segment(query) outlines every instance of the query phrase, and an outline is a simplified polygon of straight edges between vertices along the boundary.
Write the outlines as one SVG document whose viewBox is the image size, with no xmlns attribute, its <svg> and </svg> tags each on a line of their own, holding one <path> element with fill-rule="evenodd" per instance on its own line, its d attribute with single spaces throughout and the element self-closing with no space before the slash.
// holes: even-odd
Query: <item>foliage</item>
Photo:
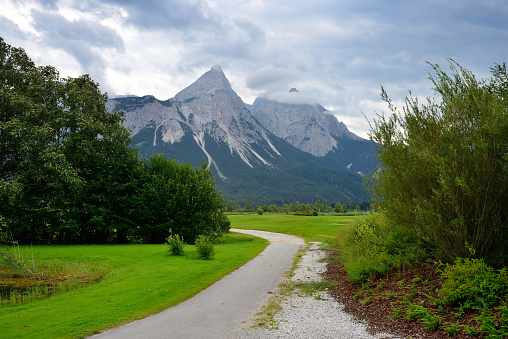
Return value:
<svg viewBox="0 0 508 339">
<path fill-rule="evenodd" d="M 87 75 L 63 80 L 52 66 L 36 67 L 22 49 L 11 47 L 0 37 L 0 216 L 2 220 L 0 240 L 7 234 L 21 243 L 73 244 L 144 242 L 164 243 L 170 228 L 191 243 L 200 234 L 218 236 L 228 231 L 229 223 L 223 212 L 224 201 L 216 189 L 212 174 L 205 165 L 195 169 L 158 155 L 140 161 L 136 150 L 131 148 L 129 131 L 123 125 L 123 112 L 110 113 L 106 109 L 107 95 L 99 91 L 99 85 Z"/>
<path fill-rule="evenodd" d="M 431 65 L 435 74 L 430 76 L 438 101 L 427 99 L 427 103 L 420 105 L 417 98 L 409 94 L 401 111 L 395 107 L 383 89 L 382 98 L 387 102 L 392 113 L 389 117 L 380 114 L 371 129 L 370 138 L 379 144 L 378 154 L 383 166 L 368 181 L 369 188 L 374 194 L 378 204 L 384 208 L 391 222 L 400 226 L 423 241 L 428 247 L 439 249 L 445 257 L 453 261 L 456 257 L 471 257 L 466 243 L 474 249 L 477 257 L 484 257 L 496 253 L 503 254 L 506 261 L 508 232 L 508 147 L 508 79 L 505 65 L 496 67 L 493 71 L 493 77 L 488 81 L 478 81 L 472 73 L 450 60 L 451 76 L 442 71 L 438 65 Z"/>
<path fill-rule="evenodd" d="M 419 260 L 424 260 L 428 254 L 421 250 L 421 245 L 418 239 L 409 234 L 403 229 L 390 224 L 384 214 L 378 213 L 355 218 L 353 222 L 343 229 L 338 238 L 338 250 L 340 258 L 348 274 L 349 279 L 356 282 L 364 281 L 370 276 L 377 273 L 384 273 L 388 271 L 393 267 L 398 267 L 404 264 Z"/>
<path fill-rule="evenodd" d="M 505 267 L 497 272 L 491 267 L 485 263 L 482 259 L 458 258 L 453 265 L 447 264 L 441 274 L 444 279 L 441 289 L 438 291 L 440 300 L 446 305 L 460 305 L 462 309 L 466 310 L 471 308 L 478 309 L 491 306 L 504 296 L 508 294 L 508 275 Z"/>
<path fill-rule="evenodd" d="M 170 231 L 170 235 L 166 239 L 166 241 L 169 247 L 169 252 L 173 255 L 182 255 L 184 254 L 184 250 L 185 244 L 182 238 L 177 234 L 172 234 Z"/>
<path fill-rule="evenodd" d="M 121 125 L 122 115 L 118 113 L 108 113 L 105 108 L 107 96 L 99 91 L 99 85 L 86 75 L 76 78 L 62 79 L 52 66 L 36 67 L 22 49 L 13 48 L 0 39 L 0 74 L 1 78 L 0 97 L 1 102 L 0 111 L 0 194 L 1 214 L 5 217 L 13 238 L 19 241 L 37 243 L 106 242 L 112 237 L 113 227 L 116 231 L 127 226 L 118 212 L 126 210 L 132 177 L 137 161 L 136 152 L 129 147 L 129 132 Z"/>
<path fill-rule="evenodd" d="M 199 234 L 203 234 L 214 237 L 227 233 L 229 229 L 229 222 L 223 211 L 225 204 L 220 192 L 215 188 L 214 179 L 204 162 L 201 167 L 193 168 L 189 163 L 182 165 L 173 159 L 169 159 L 162 155 L 156 154 L 143 161 L 139 190 L 135 198 L 134 213 L 137 219 L 138 231 L 147 242 L 154 243 L 163 243 L 170 229 L 188 242 L 193 243 Z"/>
<path fill-rule="evenodd" d="M 205 260 L 213 258 L 215 253 L 214 249 L 214 245 L 211 240 L 209 236 L 201 235 L 199 235 L 196 240 L 195 243 L 196 249 L 200 258 Z"/>
</svg>

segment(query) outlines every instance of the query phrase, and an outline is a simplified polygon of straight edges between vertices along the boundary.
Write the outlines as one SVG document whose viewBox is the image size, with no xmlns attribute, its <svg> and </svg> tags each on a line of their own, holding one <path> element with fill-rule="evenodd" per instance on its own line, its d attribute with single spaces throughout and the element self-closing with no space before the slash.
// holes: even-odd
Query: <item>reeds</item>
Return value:
<svg viewBox="0 0 508 339">
<path fill-rule="evenodd" d="M 33 252 L 31 248 L 26 247 L 26 259 L 21 249 L 18 244 L 13 244 L 12 251 L 18 267 L 21 268 L 17 273 L 3 279 L 4 283 L 0 285 L 0 307 L 16 304 L 24 303 L 48 297 L 60 293 L 67 292 L 99 282 L 107 271 L 105 267 L 95 262 L 90 262 L 86 261 L 80 262 L 61 260 L 35 260 L 33 256 Z"/>
</svg>

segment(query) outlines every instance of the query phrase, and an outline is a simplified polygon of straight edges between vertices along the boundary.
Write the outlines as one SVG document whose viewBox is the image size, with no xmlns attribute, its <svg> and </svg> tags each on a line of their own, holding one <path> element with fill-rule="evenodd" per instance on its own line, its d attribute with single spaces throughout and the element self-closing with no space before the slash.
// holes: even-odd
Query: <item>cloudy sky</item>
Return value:
<svg viewBox="0 0 508 339">
<path fill-rule="evenodd" d="M 367 137 L 368 124 L 362 113 L 371 119 L 377 112 L 386 111 L 380 99 L 380 85 L 384 87 L 394 102 L 402 101 L 410 89 L 414 95 L 424 97 L 432 95 L 428 61 L 448 68 L 447 58 L 451 58 L 472 71 L 480 78 L 488 77 L 491 66 L 508 61 L 508 2 L 503 0 L 270 0 L 64 0 L 0 0 L 0 34 L 9 45 L 23 48 L 36 64 L 56 66 L 62 77 L 90 74 L 110 96 L 151 94 L 162 100 L 171 98 L 216 64 L 220 65 L 235 90 L 246 103 L 251 103 L 259 95 L 268 95 L 295 87 L 304 95 L 313 98 L 330 110 L 354 132 Z"/>
</svg>

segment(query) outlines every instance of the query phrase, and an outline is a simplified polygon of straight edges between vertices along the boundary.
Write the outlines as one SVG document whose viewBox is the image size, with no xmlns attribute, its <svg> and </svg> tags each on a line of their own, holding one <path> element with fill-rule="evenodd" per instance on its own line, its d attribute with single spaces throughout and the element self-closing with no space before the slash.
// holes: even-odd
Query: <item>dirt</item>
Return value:
<svg viewBox="0 0 508 339">
<path fill-rule="evenodd" d="M 446 325 L 450 322 L 477 327 L 478 325 L 473 318 L 478 314 L 466 313 L 460 319 L 455 316 L 456 311 L 450 308 L 446 308 L 440 312 L 436 312 L 436 307 L 430 304 L 429 298 L 424 297 L 423 294 L 436 296 L 442 280 L 434 265 L 421 265 L 399 269 L 394 269 L 387 274 L 375 277 L 365 285 L 356 284 L 348 280 L 344 267 L 336 260 L 329 264 L 325 275 L 326 279 L 340 282 L 335 288 L 330 291 L 336 301 L 344 305 L 344 311 L 367 323 L 371 334 L 380 333 L 390 333 L 396 338 L 453 338 L 444 331 L 443 326 L 434 331 L 430 331 L 420 322 L 407 320 L 404 313 L 396 319 L 394 315 L 392 304 L 401 305 L 402 297 L 412 292 L 411 301 L 432 310 L 442 318 L 442 323 Z M 458 339 L 479 338 L 484 338 L 484 336 L 472 336 L 461 330 L 461 332 L 453 337 Z"/>
</svg>

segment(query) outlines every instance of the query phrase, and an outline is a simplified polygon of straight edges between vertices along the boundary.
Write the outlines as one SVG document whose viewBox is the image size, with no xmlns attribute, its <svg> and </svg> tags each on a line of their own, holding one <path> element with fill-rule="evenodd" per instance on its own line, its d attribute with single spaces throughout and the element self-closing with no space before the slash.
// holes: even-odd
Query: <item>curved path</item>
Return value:
<svg viewBox="0 0 508 339">
<path fill-rule="evenodd" d="M 304 243 L 303 239 L 283 234 L 260 231 L 232 229 L 230 231 L 254 235 L 267 239 L 271 242 L 260 255 L 190 299 L 176 306 L 149 317 L 129 323 L 94 336 L 92 338 L 182 338 L 223 338 L 247 321 L 264 305 L 276 288 L 279 280 L 290 266 L 296 253 Z"/>
</svg>

